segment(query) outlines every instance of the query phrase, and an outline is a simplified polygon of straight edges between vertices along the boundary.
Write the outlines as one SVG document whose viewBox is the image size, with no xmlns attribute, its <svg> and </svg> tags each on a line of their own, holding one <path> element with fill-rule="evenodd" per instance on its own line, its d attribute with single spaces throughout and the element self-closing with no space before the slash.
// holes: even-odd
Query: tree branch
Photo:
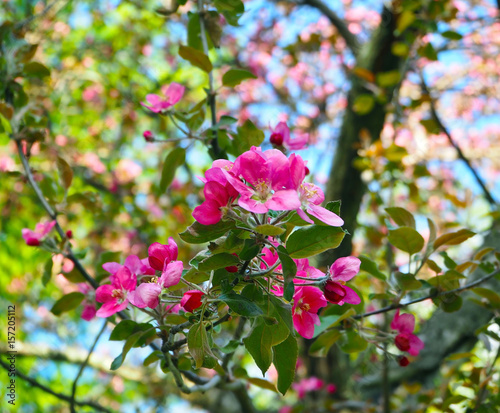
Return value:
<svg viewBox="0 0 500 413">
<path fill-rule="evenodd" d="M 61 393 L 57 393 L 48 387 L 40 383 L 36 380 L 20 372 L 16 368 L 16 376 L 47 393 L 67 402 L 71 402 L 72 398 L 71 397 Z M 106 408 L 95 402 L 89 401 L 76 401 L 75 399 L 74 403 L 79 406 L 86 406 L 91 407 L 98 411 L 109 413 L 113 412 Z M 9 370 L 8 365 L 4 361 L 0 359 L 0 364 L 4 369 Z"/>
<path fill-rule="evenodd" d="M 360 45 L 357 37 L 353 33 L 349 31 L 345 21 L 342 19 L 332 10 L 324 3 L 320 0 L 301 0 L 301 4 L 310 6 L 317 9 L 324 14 L 342 37 L 345 41 L 347 46 L 356 57 L 360 49 Z"/>
<path fill-rule="evenodd" d="M 446 136 L 451 144 L 457 152 L 458 157 L 465 163 L 467 167 L 473 175 L 479 185 L 484 193 L 485 197 L 492 207 L 496 207 L 497 203 L 487 188 L 484 182 L 477 172 L 468 159 L 464 154 L 458 145 L 453 139 L 449 131 L 443 123 L 440 118 L 437 112 L 434 100 L 432 99 L 431 95 L 424 78 L 421 73 L 421 83 L 423 91 L 429 96 L 430 110 L 433 118 L 439 128 Z"/>
<path fill-rule="evenodd" d="M 103 326 L 96 337 L 88 353 L 87 357 L 82 364 L 75 379 L 73 383 L 72 390 L 70 406 L 71 413 L 76 413 L 75 406 L 75 401 L 77 386 L 78 381 L 87 365 L 92 354 L 96 346 L 98 341 L 104 332 L 106 328 L 107 324 L 107 320 L 104 320 Z"/>
<path fill-rule="evenodd" d="M 369 312 L 362 314 L 353 316 L 352 319 L 361 319 L 370 316 L 387 312 L 393 310 L 409 306 L 416 303 L 421 302 L 426 300 L 457 293 L 470 289 L 500 274 L 500 269 L 499 269 L 475 281 L 458 288 L 452 290 L 439 292 L 415 299 L 405 303 L 399 303 L 384 307 L 380 309 Z"/>
</svg>

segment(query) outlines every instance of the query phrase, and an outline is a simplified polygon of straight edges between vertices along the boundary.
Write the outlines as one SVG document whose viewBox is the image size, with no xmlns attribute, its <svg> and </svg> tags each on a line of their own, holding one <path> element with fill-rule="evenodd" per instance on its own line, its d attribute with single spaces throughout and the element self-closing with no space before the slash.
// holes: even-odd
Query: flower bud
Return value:
<svg viewBox="0 0 500 413">
<path fill-rule="evenodd" d="M 147 142 L 152 142 L 154 141 L 154 137 L 152 132 L 148 130 L 143 133 L 143 136 Z"/>
<path fill-rule="evenodd" d="M 410 362 L 409 361 L 407 357 L 403 356 L 399 359 L 399 364 L 401 367 L 405 367 L 409 365 Z"/>
<path fill-rule="evenodd" d="M 272 133 L 270 137 L 270 143 L 276 146 L 282 146 L 283 144 L 284 139 L 282 134 L 280 133 L 275 133 L 277 132 L 273 133 Z"/>
<path fill-rule="evenodd" d="M 192 312 L 198 308 L 202 305 L 201 299 L 204 294 L 202 291 L 196 290 L 190 290 L 186 292 L 185 292 L 183 297 L 180 302 L 181 308 L 182 306 L 184 310 L 188 312 Z"/>
<path fill-rule="evenodd" d="M 73 237 L 72 230 L 68 230 L 67 232 L 66 230 L 66 236 L 69 240 L 70 239 Z"/>
<path fill-rule="evenodd" d="M 343 300 L 346 295 L 346 292 L 342 285 L 329 279 L 326 283 L 324 289 L 324 295 L 327 300 L 333 304 L 337 304 Z"/>
</svg>

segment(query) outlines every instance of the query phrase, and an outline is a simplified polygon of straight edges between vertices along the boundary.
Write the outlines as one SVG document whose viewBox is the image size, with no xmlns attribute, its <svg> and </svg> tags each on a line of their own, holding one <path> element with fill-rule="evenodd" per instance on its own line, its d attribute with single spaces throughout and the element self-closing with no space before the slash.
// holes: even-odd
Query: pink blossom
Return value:
<svg viewBox="0 0 500 413">
<path fill-rule="evenodd" d="M 93 288 L 88 284 L 84 283 L 80 283 L 77 285 L 80 292 L 86 296 L 82 303 L 83 307 L 83 312 L 82 310 L 81 318 L 87 321 L 89 321 L 96 316 L 95 293 Z"/>
<path fill-rule="evenodd" d="M 297 383 L 292 384 L 293 389 L 297 392 L 299 399 L 303 399 L 306 395 L 308 393 L 312 391 L 316 391 L 321 390 L 325 383 L 320 379 L 316 377 L 312 376 L 313 377 L 306 378 Z"/>
<path fill-rule="evenodd" d="M 159 271 L 163 271 L 165 267 L 169 262 L 177 260 L 178 253 L 178 249 L 177 245 L 172 237 L 170 237 L 166 245 L 156 242 L 150 245 L 148 249 L 149 263 L 152 268 Z"/>
<path fill-rule="evenodd" d="M 293 140 L 291 137 L 289 128 L 285 122 L 279 122 L 275 128 L 271 130 L 270 143 L 278 147 L 283 146 L 290 150 L 300 150 L 305 148 L 308 141 L 308 134 L 298 134 Z"/>
<path fill-rule="evenodd" d="M 305 221 L 309 223 L 314 223 L 307 215 L 306 212 L 323 222 L 332 226 L 341 226 L 345 223 L 339 216 L 323 207 L 321 205 L 325 198 L 322 190 L 317 186 L 311 183 L 304 182 L 306 171 L 305 163 L 300 156 L 293 154 L 290 157 L 290 164 L 291 186 L 296 190 L 297 190 L 301 206 L 296 209 L 297 214 Z"/>
<path fill-rule="evenodd" d="M 334 394 L 337 390 L 337 388 L 335 384 L 331 383 L 326 386 L 326 391 L 330 394 Z"/>
<path fill-rule="evenodd" d="M 130 302 L 135 306 L 139 308 L 143 308 L 147 307 L 152 308 L 156 308 L 159 303 L 159 297 L 161 294 L 163 289 L 178 284 L 181 278 L 183 269 L 183 263 L 180 261 L 172 261 L 165 265 L 162 275 L 158 278 L 154 277 L 153 282 L 146 282 L 139 285 L 135 291 L 130 293 L 129 296 Z"/>
<path fill-rule="evenodd" d="M 155 94 L 149 94 L 145 97 L 150 106 L 142 102 L 141 105 L 147 108 L 156 113 L 164 112 L 165 111 L 175 104 L 180 101 L 184 94 L 185 88 L 181 85 L 177 83 L 173 82 L 168 86 L 166 85 L 162 87 L 162 92 L 165 96 L 165 98 Z"/>
<path fill-rule="evenodd" d="M 22 228 L 22 236 L 28 246 L 36 246 L 40 245 L 40 241 L 51 231 L 56 224 L 55 220 L 49 222 L 43 223 L 37 223 L 34 231 L 26 228 Z"/>
<path fill-rule="evenodd" d="M 107 284 L 98 287 L 96 291 L 96 301 L 103 304 L 96 314 L 99 317 L 108 317 L 126 308 L 129 302 L 128 294 L 136 289 L 137 277 L 126 267 L 122 266 L 115 274 L 110 276 L 111 285 Z"/>
<path fill-rule="evenodd" d="M 300 207 L 300 203 L 296 191 L 287 188 L 290 181 L 290 169 L 287 157 L 280 150 L 270 150 L 262 152 L 256 148 L 252 148 L 252 150 L 246 152 L 239 156 L 235 161 L 232 170 L 233 174 L 226 173 L 227 179 L 240 194 L 238 202 L 239 206 L 249 211 L 256 213 L 264 213 L 269 210 L 280 211 L 294 210 Z M 236 177 L 241 177 L 251 186 L 246 185 Z"/>
<path fill-rule="evenodd" d="M 400 314 L 399 308 L 395 314 L 394 318 L 391 323 L 391 328 L 399 332 L 399 333 L 395 338 L 395 344 L 399 350 L 408 352 L 410 355 L 417 356 L 424 347 L 424 343 L 415 335 L 413 333 L 415 326 L 415 317 L 411 314 Z"/>
<path fill-rule="evenodd" d="M 337 259 L 329 269 L 330 278 L 326 283 L 324 290 L 325 298 L 330 302 L 334 304 L 342 305 L 345 303 L 354 304 L 354 305 L 358 304 L 362 301 L 355 291 L 345 285 L 345 283 L 354 277 L 359 271 L 361 262 L 358 258 L 351 256 Z"/>
<path fill-rule="evenodd" d="M 311 339 L 314 334 L 314 325 L 320 325 L 319 317 L 317 314 L 320 308 L 324 307 L 328 304 L 319 288 L 306 286 L 297 289 L 293 298 L 294 302 L 292 309 L 294 326 L 298 333 L 305 338 Z"/>
<path fill-rule="evenodd" d="M 131 255 L 126 258 L 124 265 L 122 265 L 116 262 L 108 262 L 103 264 L 102 268 L 108 272 L 113 275 L 116 274 L 119 269 L 125 266 L 131 271 L 131 273 L 137 276 L 144 275 L 155 275 L 155 271 L 149 264 L 148 258 L 143 259 L 139 259 L 136 255 Z"/>
<path fill-rule="evenodd" d="M 195 309 L 199 308 L 202 304 L 201 300 L 204 293 L 198 290 L 190 290 L 185 292 L 182 299 L 181 298 L 180 304 L 183 309 L 188 312 L 194 312 Z"/>
</svg>

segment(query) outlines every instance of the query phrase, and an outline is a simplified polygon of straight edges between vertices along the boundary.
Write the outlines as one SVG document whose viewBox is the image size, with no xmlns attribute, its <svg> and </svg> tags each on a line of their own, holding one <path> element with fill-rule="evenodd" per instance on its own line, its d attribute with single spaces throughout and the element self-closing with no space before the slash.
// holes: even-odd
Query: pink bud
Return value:
<svg viewBox="0 0 500 413">
<path fill-rule="evenodd" d="M 202 291 L 196 290 L 190 290 L 183 294 L 184 295 L 180 302 L 180 304 L 184 309 L 184 310 L 188 312 L 192 312 L 198 308 L 202 305 L 201 299 L 204 294 Z"/>
<path fill-rule="evenodd" d="M 40 245 L 40 241 L 38 239 L 34 238 L 31 238 L 27 240 L 26 243 L 29 246 L 38 246 Z"/>
<path fill-rule="evenodd" d="M 410 362 L 409 361 L 407 357 L 403 356 L 399 359 L 399 364 L 401 367 L 405 367 L 409 365 Z"/>
<path fill-rule="evenodd" d="M 330 394 L 334 394 L 337 390 L 337 388 L 335 384 L 328 384 L 326 387 L 326 391 Z"/>
<path fill-rule="evenodd" d="M 66 233 L 66 237 L 69 239 L 71 239 L 73 237 L 72 230 L 68 230 Z"/>
<path fill-rule="evenodd" d="M 276 133 L 276 132 L 271 134 L 270 139 L 271 144 L 275 145 L 276 146 L 282 146 L 284 139 L 282 134 L 280 133 Z"/>
<path fill-rule="evenodd" d="M 346 292 L 342 285 L 338 283 L 331 280 L 328 280 L 325 285 L 324 290 L 324 295 L 327 300 L 333 304 L 337 304 L 343 300 L 346 295 Z"/>
<path fill-rule="evenodd" d="M 148 130 L 143 133 L 143 136 L 147 142 L 152 142 L 154 141 L 154 137 L 152 132 Z"/>
</svg>

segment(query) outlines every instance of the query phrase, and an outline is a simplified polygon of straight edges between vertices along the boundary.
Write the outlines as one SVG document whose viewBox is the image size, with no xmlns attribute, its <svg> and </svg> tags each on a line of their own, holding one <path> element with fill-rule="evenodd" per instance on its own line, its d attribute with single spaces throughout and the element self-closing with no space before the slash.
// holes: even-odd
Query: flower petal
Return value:
<svg viewBox="0 0 500 413">
<path fill-rule="evenodd" d="M 280 190 L 275 192 L 269 200 L 265 202 L 266 207 L 275 211 L 284 211 L 295 210 L 301 207 L 301 203 L 295 190 Z"/>
<path fill-rule="evenodd" d="M 345 223 L 339 216 L 323 207 L 310 203 L 307 208 L 307 212 L 321 221 L 331 226 L 337 227 L 341 226 Z"/>
<path fill-rule="evenodd" d="M 361 261 L 356 257 L 350 256 L 348 257 L 342 257 L 337 259 L 330 268 L 331 279 L 335 281 L 348 281 L 358 274 L 360 267 Z"/>
<path fill-rule="evenodd" d="M 166 266 L 158 282 L 162 287 L 167 288 L 178 284 L 181 278 L 183 269 L 183 265 L 182 261 L 173 261 Z"/>
</svg>

